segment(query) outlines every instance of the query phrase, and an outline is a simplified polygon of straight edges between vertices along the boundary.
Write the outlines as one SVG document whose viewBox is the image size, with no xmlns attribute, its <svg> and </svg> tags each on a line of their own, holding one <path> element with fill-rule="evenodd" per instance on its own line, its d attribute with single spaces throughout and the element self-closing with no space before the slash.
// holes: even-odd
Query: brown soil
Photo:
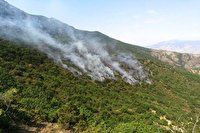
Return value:
<svg viewBox="0 0 200 133">
<path fill-rule="evenodd" d="M 50 123 L 44 122 L 42 123 L 36 125 L 38 126 L 36 126 L 20 125 L 20 130 L 17 132 L 22 133 L 72 133 L 71 131 L 63 129 L 58 126 L 58 124 L 54 123 Z"/>
</svg>

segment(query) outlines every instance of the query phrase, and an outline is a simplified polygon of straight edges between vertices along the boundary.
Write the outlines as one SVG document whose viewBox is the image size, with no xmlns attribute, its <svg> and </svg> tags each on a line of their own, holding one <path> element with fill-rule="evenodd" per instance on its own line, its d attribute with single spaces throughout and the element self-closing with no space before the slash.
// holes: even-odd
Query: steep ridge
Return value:
<svg viewBox="0 0 200 133">
<path fill-rule="evenodd" d="M 0 35 L 2 37 L 14 41 L 23 42 L 37 48 L 41 51 L 45 53 L 57 63 L 61 65 L 65 68 L 69 70 L 76 75 L 81 75 L 85 73 L 93 79 L 96 80 L 103 81 L 106 79 L 113 79 L 115 80 L 119 77 L 114 73 L 117 73 L 121 77 L 128 83 L 133 84 L 143 81 L 150 83 L 147 72 L 146 73 L 139 61 L 135 58 L 133 54 L 119 52 L 114 50 L 117 45 L 118 41 L 110 38 L 98 32 L 91 32 L 78 30 L 55 19 L 47 18 L 42 16 L 30 15 L 16 8 L 1 0 L 0 11 L 0 20 L 1 18 L 0 27 L 1 28 Z M 125 66 L 124 68 L 121 66 Z"/>
</svg>

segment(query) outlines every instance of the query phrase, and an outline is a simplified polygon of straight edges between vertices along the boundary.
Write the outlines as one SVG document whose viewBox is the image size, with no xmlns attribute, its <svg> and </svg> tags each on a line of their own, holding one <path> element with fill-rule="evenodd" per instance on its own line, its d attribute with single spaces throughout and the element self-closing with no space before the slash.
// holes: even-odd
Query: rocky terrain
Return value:
<svg viewBox="0 0 200 133">
<path fill-rule="evenodd" d="M 185 69 L 191 72 L 196 74 L 200 74 L 200 55 L 196 54 L 179 53 L 175 52 L 168 51 L 162 50 L 152 50 L 152 56 L 153 56 L 164 62 L 169 63 L 171 65 L 180 67 Z"/>
</svg>

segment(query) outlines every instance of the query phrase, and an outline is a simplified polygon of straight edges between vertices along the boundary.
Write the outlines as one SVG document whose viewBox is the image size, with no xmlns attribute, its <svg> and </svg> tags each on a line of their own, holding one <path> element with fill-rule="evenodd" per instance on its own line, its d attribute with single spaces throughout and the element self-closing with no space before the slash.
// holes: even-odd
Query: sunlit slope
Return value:
<svg viewBox="0 0 200 133">
<path fill-rule="evenodd" d="M 6 117 L 0 116 L 0 120 L 6 124 L 0 126 L 3 129 L 7 128 L 15 123 L 21 123 L 30 124 L 34 122 L 39 122 L 44 121 L 60 123 L 64 128 L 79 132 L 128 132 L 135 132 L 148 133 L 173 131 L 180 132 L 191 132 L 193 128 L 199 113 L 200 101 L 200 77 L 182 70 L 177 70 L 154 59 L 150 56 L 147 50 L 129 45 L 118 44 L 118 50 L 134 53 L 140 51 L 137 56 L 146 69 L 149 73 L 152 84 L 148 84 L 144 83 L 135 85 L 129 85 L 122 80 L 107 80 L 103 82 L 94 81 L 86 75 L 77 77 L 66 69 L 58 65 L 51 59 L 36 49 L 25 45 L 17 44 L 1 39 L 0 44 L 0 91 L 5 92 L 12 88 L 16 88 L 17 94 L 10 106 L 9 110 L 5 112 L 7 118 L 12 120 L 6 121 Z M 6 110 L 5 104 L 0 104 L 1 110 Z M 194 131 L 199 132 L 198 123 Z"/>
</svg>

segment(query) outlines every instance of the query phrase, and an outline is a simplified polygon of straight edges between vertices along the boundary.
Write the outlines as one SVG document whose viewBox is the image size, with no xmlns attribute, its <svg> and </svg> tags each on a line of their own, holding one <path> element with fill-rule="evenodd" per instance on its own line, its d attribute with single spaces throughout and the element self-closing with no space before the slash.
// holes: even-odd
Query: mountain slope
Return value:
<svg viewBox="0 0 200 133">
<path fill-rule="evenodd" d="M 157 132 L 191 132 L 195 125 L 200 126 L 196 121 L 199 115 L 200 99 L 199 89 L 200 83 L 200 77 L 184 70 L 180 68 L 172 67 L 151 56 L 151 50 L 127 44 L 111 38 L 98 32 L 81 31 L 62 23 L 57 20 L 44 17 L 30 15 L 8 4 L 4 1 L 0 0 L 0 16 L 7 16 L 1 18 L 0 59 L 0 132 L 11 132 L 22 131 L 23 129 L 18 130 L 17 127 L 24 127 L 22 125 L 38 128 L 37 132 L 41 130 L 41 124 L 45 122 L 52 123 L 57 123 L 64 129 L 74 132 L 128 132 L 154 133 Z M 97 68 L 89 69 L 87 62 L 88 57 L 96 57 L 93 61 L 98 60 L 107 67 L 112 69 L 116 79 L 110 78 L 106 78 L 101 81 L 92 79 L 89 71 Z M 132 77 L 140 81 L 138 84 L 129 84 L 123 74 L 119 72 L 122 70 L 131 73 Z M 67 58 L 71 52 L 76 56 L 72 57 L 79 57 L 78 63 L 86 60 L 85 64 L 86 72 L 80 66 L 76 65 L 72 58 Z M 120 63 L 120 67 L 114 71 L 112 64 L 106 63 L 109 58 L 113 62 Z M 152 83 L 140 82 L 142 81 L 148 81 L 149 78 Z M 194 128 L 195 132 L 200 132 L 199 128 Z M 107 54 L 103 57 L 99 51 Z M 82 45 L 76 45 L 80 40 Z M 7 22 L 13 23 L 3 23 L 3 19 Z M 129 63 L 134 64 L 131 68 Z M 101 64 L 96 65 L 101 68 Z M 77 71 L 73 73 L 72 69 Z M 71 47 L 73 50 L 68 51 Z M 89 55 L 86 59 L 85 55 Z M 144 75 L 143 79 L 139 80 Z"/>
<path fill-rule="evenodd" d="M 200 77 L 183 71 L 177 70 L 161 63 L 152 61 L 144 61 L 145 67 L 151 72 L 152 85 L 146 84 L 137 85 L 133 86 L 126 83 L 121 80 L 116 81 L 110 80 L 102 82 L 95 82 L 85 75 L 78 77 L 74 76 L 70 71 L 58 66 L 45 55 L 37 50 L 30 47 L 18 45 L 1 39 L 0 44 L 1 49 L 0 52 L 0 79 L 1 92 L 5 92 L 11 88 L 15 87 L 18 91 L 15 98 L 6 114 L 10 116 L 13 122 L 28 123 L 43 121 L 54 122 L 58 122 L 62 124 L 64 128 L 74 130 L 95 132 L 99 131 L 110 132 L 129 132 L 133 131 L 140 132 L 157 132 L 157 130 L 164 132 L 168 130 L 176 131 L 180 132 L 191 131 L 194 123 L 199 112 L 199 106 L 200 100 L 199 95 Z M 167 121 L 172 121 L 172 123 L 168 125 Z M 1 106 L 3 110 L 6 106 Z"/>
<path fill-rule="evenodd" d="M 196 74 L 200 74 L 200 55 L 185 54 L 181 53 L 173 52 L 169 51 L 157 50 L 152 50 L 152 56 L 153 56 L 164 62 L 165 62 L 169 64 L 172 66 L 174 66 L 178 67 L 183 68 L 191 72 Z"/>
<path fill-rule="evenodd" d="M 150 46 L 149 47 L 149 48 L 161 50 L 165 50 L 178 52 L 183 53 L 198 54 L 200 54 L 200 41 L 164 41 L 166 42 L 161 42 L 157 44 Z"/>
<path fill-rule="evenodd" d="M 120 42 L 98 32 L 90 32 L 78 30 L 59 21 L 54 19 L 50 19 L 42 16 L 38 16 L 30 15 L 12 6 L 5 2 L 7 4 L 1 4 L 0 6 L 2 9 L 0 15 L 1 20 L 0 25 L 1 30 L 0 33 L 0 37 L 13 41 L 20 42 L 30 45 L 36 48 L 45 53 L 57 63 L 61 65 L 65 68 L 69 70 L 76 75 L 81 75 L 85 73 L 93 79 L 96 80 L 102 81 L 106 79 L 117 79 L 120 75 L 127 82 L 131 84 L 135 84 L 141 82 L 150 82 L 148 78 L 148 74 L 144 70 L 142 66 L 138 60 L 134 58 L 135 54 L 124 53 L 120 51 L 116 51 L 119 46 Z M 2 8 L 6 5 L 6 9 Z"/>
</svg>

